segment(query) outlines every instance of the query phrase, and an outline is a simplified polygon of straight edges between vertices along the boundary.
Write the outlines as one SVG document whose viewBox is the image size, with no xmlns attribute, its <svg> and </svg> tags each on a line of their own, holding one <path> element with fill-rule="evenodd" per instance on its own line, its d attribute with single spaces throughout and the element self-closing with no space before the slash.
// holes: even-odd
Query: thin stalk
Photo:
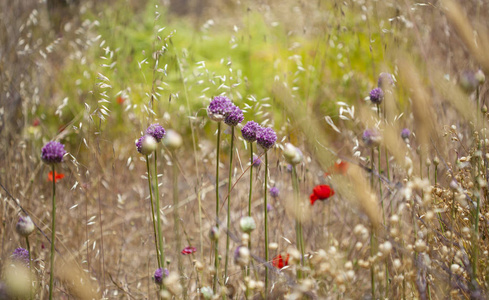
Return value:
<svg viewBox="0 0 489 300">
<path fill-rule="evenodd" d="M 378 180 L 379 182 L 379 190 L 381 201 L 382 213 L 384 226 L 386 224 L 385 217 L 384 201 L 382 187 L 381 177 L 379 176 Z M 382 147 L 378 146 L 378 172 L 380 175 L 381 171 L 381 148 Z"/>
<path fill-rule="evenodd" d="M 268 238 L 268 225 L 267 194 L 268 172 L 268 152 L 265 152 L 265 169 L 264 190 L 264 213 L 265 245 L 265 260 L 268 265 L 269 259 Z M 267 299 L 268 287 L 269 282 L 268 277 L 268 267 L 269 266 L 265 265 L 265 299 Z"/>
<path fill-rule="evenodd" d="M 173 178 L 173 203 L 174 209 L 173 207 L 174 217 L 174 228 L 176 236 L 176 247 L 179 252 L 181 249 L 181 237 L 179 223 L 179 200 L 178 177 L 178 166 L 176 157 L 174 152 L 172 150 Z M 183 267 L 182 260 L 180 255 L 178 255 L 178 269 L 180 273 L 181 282 L 182 286 L 185 286 L 185 277 L 183 273 Z M 186 289 L 184 289 L 184 298 L 186 298 Z"/>
<path fill-rule="evenodd" d="M 31 271 L 31 275 L 32 273 L 34 277 L 35 275 L 34 268 L 32 263 L 33 263 L 31 256 L 30 247 L 29 239 L 27 235 L 26 238 L 26 248 L 28 252 L 29 264 L 30 269 Z M 29 299 L 33 299 L 33 289 L 31 284 L 30 287 Z M 53 179 L 54 181 L 54 176 Z"/>
<path fill-rule="evenodd" d="M 53 295 L 54 275 L 54 268 L 55 246 L 55 242 L 56 234 L 55 227 L 56 209 L 55 192 L 56 194 L 55 182 L 56 184 L 55 175 L 55 166 L 53 163 L 52 168 L 53 179 L 52 194 L 52 224 L 51 228 L 52 232 L 51 240 L 50 263 L 50 272 L 49 295 L 49 300 L 52 300 Z"/>
<path fill-rule="evenodd" d="M 151 212 L 153 224 L 154 234 L 154 239 L 156 250 L 158 264 L 158 268 L 161 268 L 161 263 L 159 253 L 157 237 L 157 232 L 155 216 L 154 210 L 153 195 L 151 183 L 150 169 L 149 164 L 149 158 L 146 154 L 147 176 L 148 174 L 148 184 L 150 196 L 151 208 Z"/>
<path fill-rule="evenodd" d="M 219 231 L 219 224 L 218 220 L 219 214 L 219 168 L 220 146 L 221 124 L 221 122 L 218 122 L 217 140 L 216 159 L 216 180 L 215 184 L 216 188 L 216 227 Z M 216 290 L 218 274 L 219 260 L 218 255 L 218 240 L 217 238 L 214 242 L 215 257 L 215 261 L 214 265 L 215 269 L 213 280 L 213 291 L 215 295 L 216 291 Z"/>
<path fill-rule="evenodd" d="M 253 155 L 253 145 L 250 141 L 249 145 L 250 147 L 250 184 L 249 191 L 248 212 L 248 216 L 251 217 L 251 207 L 252 197 L 253 177 L 253 162 L 254 164 Z M 248 265 L 246 269 L 246 276 L 250 276 L 250 265 Z M 248 248 L 251 253 L 251 236 L 248 241 Z M 249 296 L 249 290 L 247 286 L 245 295 L 247 299 Z"/>
<path fill-rule="evenodd" d="M 372 299 L 375 299 L 375 277 L 373 265 L 370 267 L 371 283 L 371 287 Z M 373 190 L 374 186 L 374 149 L 372 146 L 371 151 L 371 182 L 370 182 L 372 190 Z M 371 252 L 371 256 L 373 257 L 375 253 L 374 246 L 375 240 L 375 236 L 372 227 L 371 232 L 370 240 Z"/>
<path fill-rule="evenodd" d="M 231 137 L 230 154 L 229 175 L 228 183 L 227 216 L 227 229 L 229 232 L 230 228 L 230 221 L 231 215 L 230 213 L 231 209 L 231 199 L 232 177 L 232 168 L 233 162 L 234 134 L 234 126 L 231 126 Z M 226 236 L 226 247 L 225 268 L 225 272 L 224 281 L 226 281 L 227 277 L 228 264 L 229 256 L 229 252 L 230 236 L 228 233 Z"/>
<path fill-rule="evenodd" d="M 154 177 L 155 183 L 156 205 L 155 205 L 157 221 L 157 229 L 159 248 L 160 252 L 159 252 L 161 264 L 163 268 L 165 266 L 164 247 L 162 236 L 161 227 L 161 215 L 160 210 L 159 189 L 158 175 L 157 168 L 157 150 L 155 150 L 154 153 Z"/>
<path fill-rule="evenodd" d="M 305 252 L 302 233 L 302 212 L 300 208 L 299 197 L 299 186 L 297 172 L 295 164 L 292 169 L 292 177 L 293 185 L 295 200 L 296 212 L 298 215 L 295 221 L 296 223 L 295 228 L 296 226 L 296 243 L 298 248 L 301 253 L 301 267 L 305 266 L 304 265 L 304 250 Z M 302 278 L 302 270 L 298 269 L 297 274 L 297 278 L 300 279 Z"/>
</svg>

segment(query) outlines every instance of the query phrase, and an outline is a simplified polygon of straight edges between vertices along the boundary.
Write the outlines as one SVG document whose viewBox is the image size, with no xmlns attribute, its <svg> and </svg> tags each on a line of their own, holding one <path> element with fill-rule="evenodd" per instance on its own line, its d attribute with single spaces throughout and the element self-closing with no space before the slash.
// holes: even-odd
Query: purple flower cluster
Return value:
<svg viewBox="0 0 489 300">
<path fill-rule="evenodd" d="M 381 138 L 380 133 L 376 130 L 367 129 L 363 132 L 362 139 L 363 141 L 367 147 L 374 147 L 379 145 L 381 140 Z"/>
<path fill-rule="evenodd" d="M 256 133 L 258 129 L 259 131 L 260 126 L 259 124 L 253 121 L 248 121 L 242 129 L 241 131 L 243 138 L 247 141 L 251 143 L 255 141 L 256 141 Z"/>
<path fill-rule="evenodd" d="M 16 249 L 15 249 L 12 255 L 13 259 L 26 265 L 27 266 L 29 266 L 29 251 L 26 249 L 20 247 Z"/>
<path fill-rule="evenodd" d="M 224 96 L 216 96 L 210 103 L 207 109 L 207 113 L 211 120 L 218 122 L 220 122 L 224 120 L 231 107 L 234 105 L 231 101 L 231 100 Z"/>
<path fill-rule="evenodd" d="M 403 140 L 408 139 L 411 134 L 411 132 L 408 128 L 404 128 L 403 130 L 402 128 L 401 135 L 401 136 Z"/>
<path fill-rule="evenodd" d="M 263 127 L 256 131 L 256 139 L 258 144 L 265 150 L 267 150 L 273 147 L 277 139 L 277 135 L 276 134 L 272 128 L 263 128 Z"/>
<path fill-rule="evenodd" d="M 151 124 L 146 130 L 146 134 L 147 134 L 153 137 L 158 142 L 160 142 L 162 138 L 166 135 L 166 131 L 165 130 L 162 126 L 157 123 L 155 124 Z"/>
<path fill-rule="evenodd" d="M 378 87 L 384 89 L 386 89 L 395 85 L 394 79 L 392 75 L 389 73 L 383 72 L 379 74 L 378 83 Z"/>
<path fill-rule="evenodd" d="M 258 156 L 254 155 L 253 156 L 253 166 L 256 167 L 260 166 L 261 162 L 262 162 Z"/>
<path fill-rule="evenodd" d="M 229 109 L 228 112 L 225 117 L 224 121 L 227 125 L 232 126 L 236 126 L 244 120 L 244 118 L 242 110 L 238 107 L 233 104 Z"/>
<path fill-rule="evenodd" d="M 214 121 L 219 122 L 224 121 L 227 125 L 232 126 L 236 126 L 244 120 L 243 113 L 240 108 L 233 104 L 231 100 L 224 96 L 216 96 L 209 105 L 207 109 L 207 113 L 210 119 Z"/>
<path fill-rule="evenodd" d="M 49 141 L 42 149 L 41 159 L 47 164 L 54 164 L 62 162 L 62 160 L 66 152 L 64 148 L 64 145 L 58 142 L 54 141 Z"/>
<path fill-rule="evenodd" d="M 279 195 L 279 189 L 275 186 L 271 188 L 270 188 L 269 192 L 270 194 L 273 198 L 277 198 Z"/>
<path fill-rule="evenodd" d="M 169 277 L 169 270 L 165 268 L 166 269 L 160 268 L 159 268 L 155 270 L 154 277 L 153 277 L 156 284 L 162 284 L 164 277 L 165 279 L 168 275 Z"/>
<path fill-rule="evenodd" d="M 374 88 L 369 94 L 371 102 L 375 104 L 380 104 L 382 101 L 384 97 L 384 93 L 382 89 L 380 88 Z"/>
</svg>

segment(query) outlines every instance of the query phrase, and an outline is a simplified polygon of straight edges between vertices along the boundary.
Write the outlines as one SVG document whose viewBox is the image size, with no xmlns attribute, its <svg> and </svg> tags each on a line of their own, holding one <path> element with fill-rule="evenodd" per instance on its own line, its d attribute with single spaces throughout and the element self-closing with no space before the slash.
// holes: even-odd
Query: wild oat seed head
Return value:
<svg viewBox="0 0 489 300">
<path fill-rule="evenodd" d="M 27 217 L 20 217 L 18 222 L 16 225 L 16 230 L 19 235 L 23 237 L 26 237 L 30 235 L 35 229 L 35 228 L 34 224 L 29 216 L 25 216 Z"/>
<path fill-rule="evenodd" d="M 371 102 L 375 104 L 380 104 L 384 98 L 384 93 L 382 89 L 380 88 L 373 88 L 375 89 L 371 90 L 369 95 L 370 97 Z"/>
<path fill-rule="evenodd" d="M 227 114 L 233 105 L 233 104 L 230 99 L 224 96 L 216 96 L 210 103 L 207 109 L 207 113 L 210 119 L 216 122 L 220 122 L 224 120 Z"/>
<path fill-rule="evenodd" d="M 150 135 L 144 135 L 136 141 L 136 147 L 138 152 L 144 155 L 148 155 L 155 151 L 157 147 L 157 142 L 155 138 Z"/>
<path fill-rule="evenodd" d="M 227 125 L 232 126 L 236 126 L 244 120 L 243 112 L 242 111 L 238 106 L 232 105 L 229 110 L 225 117 L 224 121 Z"/>
<path fill-rule="evenodd" d="M 269 192 L 270 194 L 273 198 L 277 198 L 279 195 L 279 189 L 275 186 L 271 188 L 270 188 Z"/>
<path fill-rule="evenodd" d="M 54 141 L 49 141 L 42 149 L 42 150 L 41 158 L 45 163 L 50 165 L 62 162 L 62 160 L 66 152 L 64 148 L 64 145 L 58 142 Z"/>
<path fill-rule="evenodd" d="M 22 263 L 26 265 L 27 266 L 29 266 L 29 251 L 26 249 L 20 247 L 16 249 L 15 249 L 12 255 L 13 259 Z"/>
<path fill-rule="evenodd" d="M 169 276 L 169 270 L 165 268 L 166 269 L 161 268 L 157 268 L 155 272 L 153 278 L 155 283 L 159 285 L 161 285 L 165 277 Z"/>
<path fill-rule="evenodd" d="M 164 136 L 166 135 L 166 131 L 165 130 L 162 126 L 157 123 L 149 126 L 146 130 L 146 134 L 151 136 L 159 143 Z"/>
<path fill-rule="evenodd" d="M 266 127 L 266 128 L 261 127 L 256 133 L 256 138 L 257 142 L 264 150 L 268 150 L 274 146 L 277 139 L 277 136 L 274 130 L 271 128 Z"/>
<path fill-rule="evenodd" d="M 251 143 L 255 141 L 256 141 L 256 133 L 259 128 L 260 128 L 259 124 L 253 121 L 248 121 L 245 125 L 241 130 L 242 135 L 245 140 Z"/>
</svg>

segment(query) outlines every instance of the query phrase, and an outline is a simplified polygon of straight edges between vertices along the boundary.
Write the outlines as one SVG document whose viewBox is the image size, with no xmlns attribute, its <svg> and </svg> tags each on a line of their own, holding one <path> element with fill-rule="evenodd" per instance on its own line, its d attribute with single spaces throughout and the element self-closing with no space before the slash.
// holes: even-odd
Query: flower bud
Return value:
<svg viewBox="0 0 489 300">
<path fill-rule="evenodd" d="M 235 251 L 234 253 L 234 257 L 235 263 L 243 267 L 248 265 L 250 261 L 250 252 L 248 248 L 244 246 L 238 246 Z"/>
<path fill-rule="evenodd" d="M 35 229 L 35 228 L 34 224 L 29 216 L 25 216 L 27 217 L 20 217 L 18 222 L 16 225 L 16 230 L 19 235 L 23 237 L 26 237 L 30 235 Z"/>
<path fill-rule="evenodd" d="M 181 135 L 175 131 L 170 129 L 168 129 L 165 137 L 163 140 L 164 145 L 171 150 L 175 150 L 182 146 L 183 141 Z"/>
<path fill-rule="evenodd" d="M 216 226 L 212 226 L 214 227 L 211 227 L 209 234 L 210 239 L 213 241 L 217 241 L 219 238 L 220 233 L 219 232 L 219 228 L 216 227 Z"/>
<path fill-rule="evenodd" d="M 254 220 L 252 217 L 249 216 L 241 218 L 240 223 L 240 227 L 242 231 L 246 233 L 251 233 L 255 228 L 256 230 L 256 225 Z"/>
<path fill-rule="evenodd" d="M 149 135 L 143 135 L 136 143 L 137 151 L 144 155 L 148 155 L 155 151 L 157 147 L 157 142 L 155 138 Z"/>
<path fill-rule="evenodd" d="M 302 162 L 303 158 L 302 152 L 296 147 L 293 145 L 289 143 L 288 142 L 285 146 L 284 151 L 284 156 L 288 163 L 293 164 L 291 165 L 296 165 Z"/>
</svg>

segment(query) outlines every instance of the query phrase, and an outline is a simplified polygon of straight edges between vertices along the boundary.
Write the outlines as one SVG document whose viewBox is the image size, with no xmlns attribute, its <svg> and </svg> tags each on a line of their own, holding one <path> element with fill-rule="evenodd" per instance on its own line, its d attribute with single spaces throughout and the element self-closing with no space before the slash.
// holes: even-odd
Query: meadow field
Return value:
<svg viewBox="0 0 489 300">
<path fill-rule="evenodd" d="M 0 299 L 487 299 L 489 295 L 489 140 L 487 136 L 489 87 L 485 77 L 489 72 L 489 2 L 482 0 L 397 1 L 393 0 L 280 0 L 122 0 L 84 0 L 0 1 Z"/>
</svg>

